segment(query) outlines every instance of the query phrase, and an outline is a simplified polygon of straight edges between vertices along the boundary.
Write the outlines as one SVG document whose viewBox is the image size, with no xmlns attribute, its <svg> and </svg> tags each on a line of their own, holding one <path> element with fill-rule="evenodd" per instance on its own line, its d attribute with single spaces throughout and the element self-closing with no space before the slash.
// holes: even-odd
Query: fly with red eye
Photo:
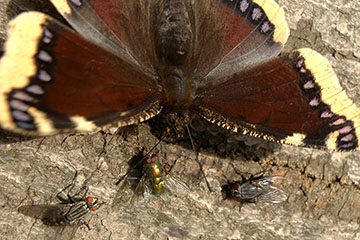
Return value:
<svg viewBox="0 0 360 240">
<path fill-rule="evenodd" d="M 83 187 L 81 190 L 72 196 L 70 194 L 74 188 L 78 173 L 76 172 L 72 182 L 57 194 L 56 197 L 61 202 L 57 204 L 22 205 L 18 208 L 18 212 L 30 217 L 41 220 L 46 225 L 54 228 L 55 239 L 61 235 L 61 239 L 72 239 L 78 227 L 83 224 L 90 230 L 90 227 L 86 219 L 90 213 L 98 210 L 101 204 L 99 203 L 97 198 L 90 196 L 85 197 L 87 193 L 88 189 Z M 66 192 L 67 197 L 61 196 Z M 81 198 L 77 196 L 82 195 Z"/>
</svg>

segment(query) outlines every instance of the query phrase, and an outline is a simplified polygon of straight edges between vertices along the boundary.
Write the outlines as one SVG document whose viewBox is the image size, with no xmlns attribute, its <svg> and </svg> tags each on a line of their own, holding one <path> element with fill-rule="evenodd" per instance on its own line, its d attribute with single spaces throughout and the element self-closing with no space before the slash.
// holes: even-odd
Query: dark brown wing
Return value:
<svg viewBox="0 0 360 240">
<path fill-rule="evenodd" d="M 8 39 L 5 45 L 5 52 L 0 61 L 0 103 L 1 109 L 0 124 L 3 128 L 26 134 L 47 135 L 70 129 L 75 129 L 79 131 L 91 131 L 112 122 L 117 121 L 119 126 L 127 125 L 145 120 L 157 114 L 161 108 L 161 95 L 160 88 L 152 75 L 148 75 L 135 67 L 100 47 L 86 40 L 70 29 L 43 14 L 35 12 L 30 12 L 22 14 L 9 23 Z"/>
<path fill-rule="evenodd" d="M 287 40 L 289 34 L 289 30 L 286 22 L 284 12 L 274 0 L 212 0 L 194 1 L 194 10 L 195 40 L 194 54 L 196 67 L 195 86 L 199 87 L 210 84 L 217 84 L 222 77 L 227 76 L 245 69 L 256 64 L 265 62 L 277 56 L 280 51 Z"/>
<path fill-rule="evenodd" d="M 143 0 L 132 1 L 126 0 L 86 0 L 78 1 L 56 0 L 51 1 L 68 22 L 84 37 L 107 49 L 127 61 L 131 62 L 141 68 L 147 69 L 147 71 L 154 71 L 153 66 L 156 61 L 154 52 L 155 50 L 152 44 L 151 31 L 151 13 L 158 10 L 157 3 L 162 1 L 156 0 L 155 1 Z"/>
<path fill-rule="evenodd" d="M 198 89 L 195 100 L 197 111 L 208 120 L 226 128 L 271 140 L 289 144 L 319 147 L 325 147 L 331 150 L 351 150 L 359 147 L 358 140 L 360 133 L 360 110 L 347 96 L 340 84 L 328 61 L 318 53 L 310 49 L 299 49 L 293 56 L 277 58 L 268 62 L 253 67 L 223 79 L 221 84 Z"/>
</svg>

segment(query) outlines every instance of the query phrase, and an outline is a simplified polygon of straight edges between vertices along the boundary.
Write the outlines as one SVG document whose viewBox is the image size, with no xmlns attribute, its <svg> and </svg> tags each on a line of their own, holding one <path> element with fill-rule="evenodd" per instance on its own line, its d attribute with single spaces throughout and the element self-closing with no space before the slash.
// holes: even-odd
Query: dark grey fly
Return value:
<svg viewBox="0 0 360 240">
<path fill-rule="evenodd" d="M 242 203 L 251 202 L 260 202 L 258 201 L 276 204 L 286 201 L 287 197 L 284 191 L 279 188 L 279 187 L 284 177 L 276 176 L 274 177 L 263 177 L 240 182 L 233 182 L 223 186 L 223 190 L 226 194 L 226 198 L 234 199 Z"/>
</svg>

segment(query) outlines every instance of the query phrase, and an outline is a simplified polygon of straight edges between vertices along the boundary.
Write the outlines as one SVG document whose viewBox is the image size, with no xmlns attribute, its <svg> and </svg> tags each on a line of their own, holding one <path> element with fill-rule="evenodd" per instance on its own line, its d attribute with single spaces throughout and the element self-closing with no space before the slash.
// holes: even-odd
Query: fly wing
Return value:
<svg viewBox="0 0 360 240">
<path fill-rule="evenodd" d="M 47 205 L 43 204 L 45 205 L 24 205 L 20 207 L 19 207 L 18 211 L 23 214 L 27 216 L 33 217 L 33 218 L 42 220 L 44 224 L 51 226 L 61 225 L 63 224 L 67 224 L 64 218 L 64 214 L 70 209 L 70 205 L 62 204 L 51 205 Z"/>
<path fill-rule="evenodd" d="M 261 179 L 256 183 L 260 186 L 261 186 L 262 190 L 261 194 L 258 196 L 258 200 L 270 203 L 275 203 L 275 204 L 283 202 L 287 200 L 287 195 L 284 191 L 280 189 L 280 186 L 283 180 L 283 177 L 279 176 L 276 176 L 272 177 L 265 177 Z"/>
<path fill-rule="evenodd" d="M 147 177 L 145 173 L 141 178 L 139 182 L 138 182 L 134 191 L 131 197 L 130 202 L 130 206 L 133 206 L 143 198 L 147 198 L 151 193 L 150 181 Z"/>
<path fill-rule="evenodd" d="M 258 185 L 264 188 L 264 187 L 271 186 L 279 186 L 284 179 L 283 177 L 279 176 L 275 176 L 271 177 L 263 177 L 255 181 L 254 182 Z"/>
<path fill-rule="evenodd" d="M 171 192 L 174 192 L 179 190 L 185 193 L 190 193 L 190 189 L 188 185 L 181 179 L 171 175 L 171 173 L 167 175 L 163 178 L 164 187 Z"/>
<path fill-rule="evenodd" d="M 263 192 L 260 196 L 259 194 L 258 200 L 260 201 L 277 204 L 282 202 L 286 201 L 288 197 L 284 191 L 276 187 L 272 186 L 268 186 L 263 189 Z"/>
</svg>

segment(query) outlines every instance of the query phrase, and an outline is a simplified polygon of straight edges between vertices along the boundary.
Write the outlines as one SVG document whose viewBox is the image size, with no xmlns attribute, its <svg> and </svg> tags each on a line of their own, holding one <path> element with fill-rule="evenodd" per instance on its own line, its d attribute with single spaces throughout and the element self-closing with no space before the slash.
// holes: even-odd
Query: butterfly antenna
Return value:
<svg viewBox="0 0 360 240">
<path fill-rule="evenodd" d="M 199 155 L 199 151 L 196 151 L 194 142 L 188 126 L 189 125 L 185 124 L 187 131 L 187 132 L 189 136 L 192 147 L 195 154 L 195 159 L 199 165 L 200 169 L 201 172 L 205 180 L 207 186 L 210 192 L 213 192 L 208 181 L 207 180 L 205 173 L 201 164 L 198 157 Z"/>
</svg>

